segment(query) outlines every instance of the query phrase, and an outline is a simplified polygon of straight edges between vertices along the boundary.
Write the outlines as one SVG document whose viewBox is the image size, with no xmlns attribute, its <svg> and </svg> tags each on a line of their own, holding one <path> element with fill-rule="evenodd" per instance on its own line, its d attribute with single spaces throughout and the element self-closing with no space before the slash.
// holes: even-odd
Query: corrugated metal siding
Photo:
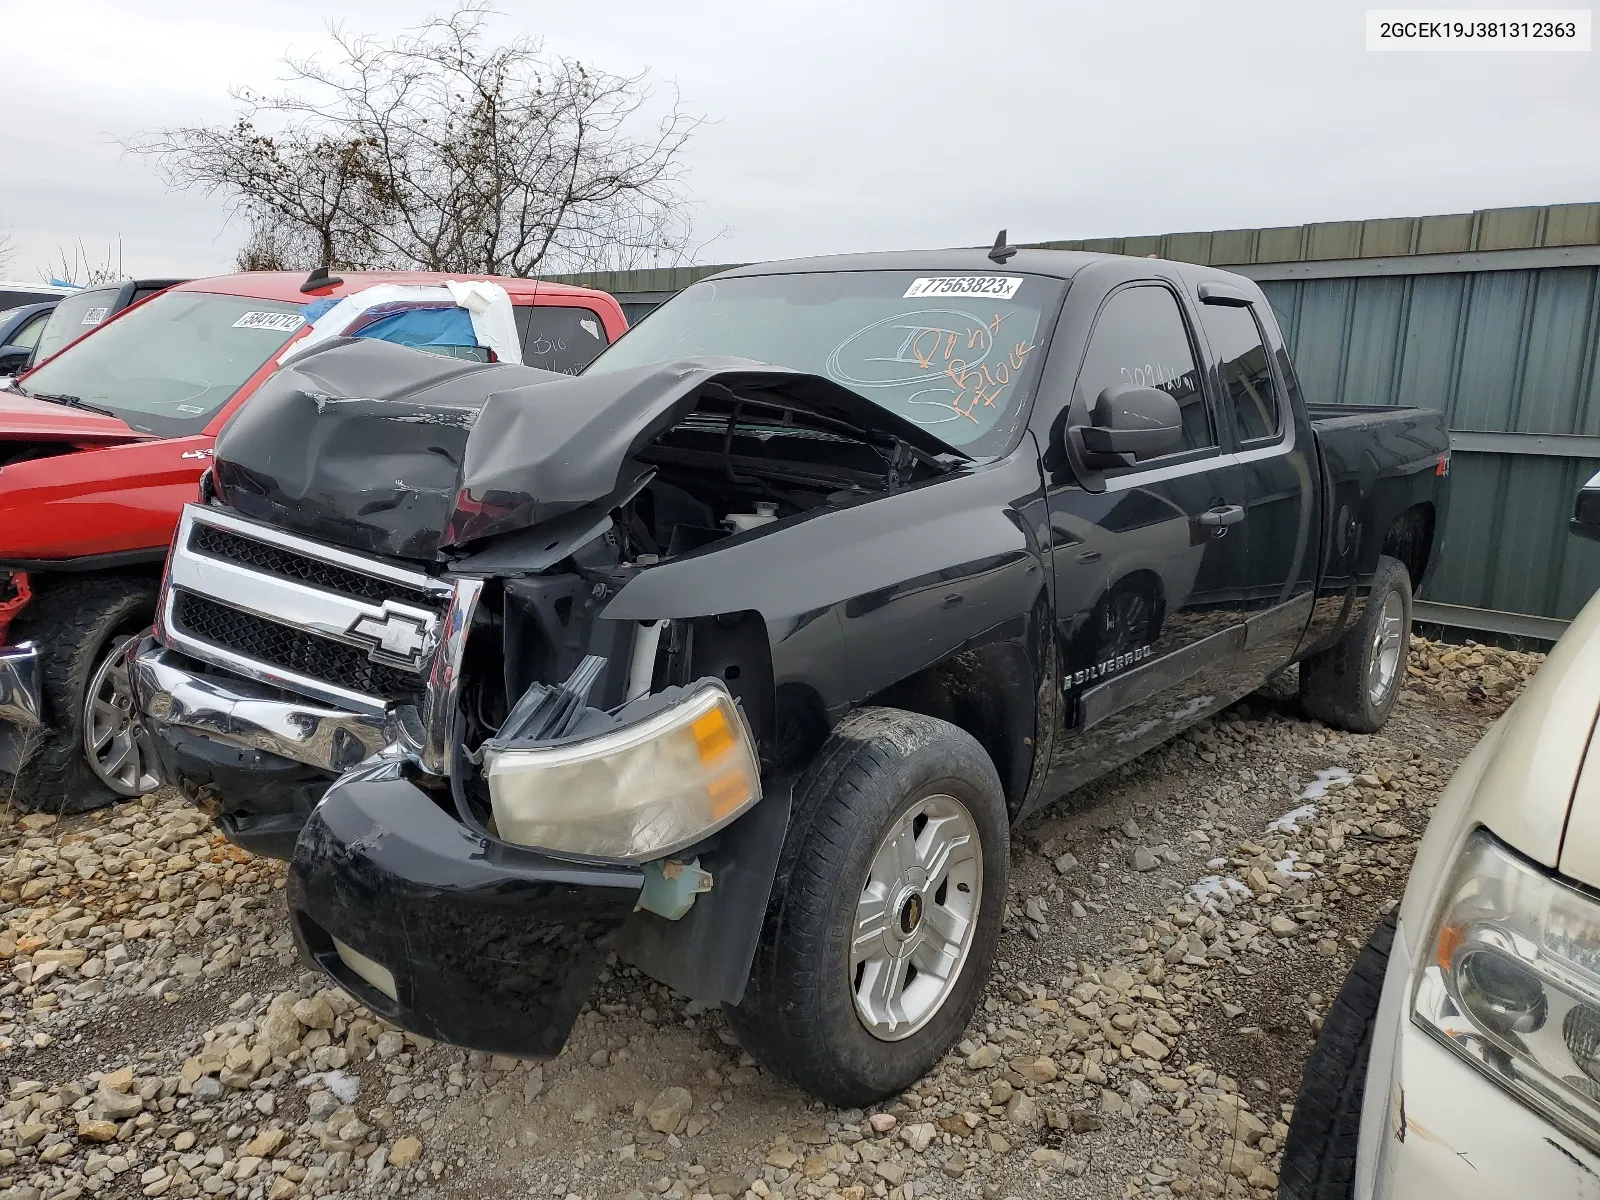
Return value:
<svg viewBox="0 0 1600 1200">
<path fill-rule="evenodd" d="M 1600 242 L 1600 204 L 1569 204 L 1417 217 L 1328 222 L 1250 230 L 1232 230 L 1204 233 L 1172 233 L 1155 236 L 1047 241 L 1028 245 L 1050 248 L 1144 255 L 1154 253 L 1173 260 L 1221 266 L 1348 259 L 1595 244 Z"/>
<path fill-rule="evenodd" d="M 1438 569 L 1428 588 L 1428 599 L 1477 608 L 1571 619 L 1591 596 L 1600 582 L 1600 544 L 1571 536 L 1565 524 L 1577 489 L 1597 468 L 1594 460 L 1506 455 L 1456 454 L 1452 462 L 1453 481 L 1446 536 Z"/>
<path fill-rule="evenodd" d="M 1315 402 L 1412 405 L 1443 410 L 1453 432 L 1600 435 L 1600 382 L 1595 367 L 1600 335 L 1600 268 L 1562 267 L 1536 270 L 1267 282 L 1262 285 L 1282 326 L 1308 400 Z M 1456 605 L 1570 620 L 1600 585 L 1600 545 L 1570 536 L 1565 525 L 1577 487 L 1600 467 L 1600 460 L 1516 453 L 1456 453 L 1452 461 L 1453 482 L 1439 567 L 1426 598 Z M 1514 225 L 1495 236 L 1521 236 Z"/>
</svg>

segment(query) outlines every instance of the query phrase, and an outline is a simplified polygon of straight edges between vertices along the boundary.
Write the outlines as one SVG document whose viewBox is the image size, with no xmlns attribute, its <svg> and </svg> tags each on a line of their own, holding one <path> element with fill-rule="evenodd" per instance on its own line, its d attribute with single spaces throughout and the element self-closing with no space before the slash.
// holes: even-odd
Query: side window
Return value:
<svg viewBox="0 0 1600 1200">
<path fill-rule="evenodd" d="M 1259 326 L 1251 308 L 1204 305 L 1202 309 L 1202 322 L 1221 370 L 1222 380 L 1240 442 L 1275 438 L 1281 430 L 1281 405 Z"/>
<path fill-rule="evenodd" d="M 1139 285 L 1114 293 L 1100 312 L 1090 339 L 1077 387 L 1077 405 L 1091 407 L 1101 392 L 1108 387 L 1130 384 L 1157 387 L 1170 393 L 1180 406 L 1185 434 L 1179 454 L 1219 445 L 1180 305 L 1169 289 L 1158 285 Z"/>
<path fill-rule="evenodd" d="M 41 313 L 35 317 L 11 339 L 9 346 L 32 349 L 37 343 L 49 313 Z"/>
<path fill-rule="evenodd" d="M 576 374 L 589 364 L 608 344 L 605 327 L 598 314 L 587 308 L 546 305 L 518 305 L 515 312 L 524 365 L 566 374 Z"/>
</svg>

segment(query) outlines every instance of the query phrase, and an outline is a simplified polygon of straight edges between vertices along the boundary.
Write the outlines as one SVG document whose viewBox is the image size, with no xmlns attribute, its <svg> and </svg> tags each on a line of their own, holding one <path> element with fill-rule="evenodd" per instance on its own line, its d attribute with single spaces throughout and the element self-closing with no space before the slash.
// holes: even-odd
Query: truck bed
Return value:
<svg viewBox="0 0 1600 1200">
<path fill-rule="evenodd" d="M 1448 456 L 1449 436 L 1443 414 L 1437 410 L 1397 406 L 1328 404 L 1313 404 L 1306 407 L 1334 483 L 1354 472 L 1368 479 L 1407 472 L 1418 466 L 1437 467 L 1440 455 Z"/>
<path fill-rule="evenodd" d="M 1449 464 L 1449 435 L 1443 414 L 1436 410 L 1397 406 L 1317 404 L 1307 406 L 1323 464 L 1324 486 L 1323 592 L 1330 595 L 1354 588 L 1356 596 L 1369 584 L 1381 553 L 1391 554 L 1407 564 L 1414 591 L 1422 587 L 1442 536 L 1444 486 Z M 1311 630 L 1305 649 L 1323 648 L 1341 635 L 1360 614 L 1360 604 L 1352 605 L 1339 623 Z"/>
</svg>

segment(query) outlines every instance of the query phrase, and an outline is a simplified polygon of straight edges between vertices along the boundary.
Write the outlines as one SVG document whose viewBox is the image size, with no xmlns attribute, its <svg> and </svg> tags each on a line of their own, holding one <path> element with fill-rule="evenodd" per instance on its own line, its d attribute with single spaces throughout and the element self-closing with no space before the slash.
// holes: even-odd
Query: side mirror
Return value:
<svg viewBox="0 0 1600 1200">
<path fill-rule="evenodd" d="M 0 375 L 14 375 L 26 367 L 31 351 L 31 347 L 25 347 L 8 345 L 0 348 Z"/>
<path fill-rule="evenodd" d="M 1600 542 L 1600 474 L 1595 474 L 1577 493 L 1572 516 L 1569 521 L 1569 529 L 1573 534 Z"/>
<path fill-rule="evenodd" d="M 1098 396 L 1090 414 L 1091 424 L 1081 429 L 1083 448 L 1092 454 L 1128 456 L 1132 460 L 1154 457 L 1171 452 L 1181 446 L 1183 429 L 1180 409 L 1175 399 L 1162 389 L 1146 386 L 1126 384 L 1106 388 Z"/>
</svg>

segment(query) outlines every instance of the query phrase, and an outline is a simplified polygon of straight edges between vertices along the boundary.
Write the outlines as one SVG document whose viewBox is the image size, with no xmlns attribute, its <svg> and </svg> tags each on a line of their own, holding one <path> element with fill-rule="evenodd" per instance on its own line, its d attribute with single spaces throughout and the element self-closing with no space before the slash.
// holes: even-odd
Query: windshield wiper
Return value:
<svg viewBox="0 0 1600 1200">
<path fill-rule="evenodd" d="M 35 392 L 29 392 L 23 391 L 23 394 L 31 398 L 57 403 L 111 417 L 118 417 L 116 413 L 109 409 L 91 404 L 74 395 L 57 393 Z"/>
</svg>

